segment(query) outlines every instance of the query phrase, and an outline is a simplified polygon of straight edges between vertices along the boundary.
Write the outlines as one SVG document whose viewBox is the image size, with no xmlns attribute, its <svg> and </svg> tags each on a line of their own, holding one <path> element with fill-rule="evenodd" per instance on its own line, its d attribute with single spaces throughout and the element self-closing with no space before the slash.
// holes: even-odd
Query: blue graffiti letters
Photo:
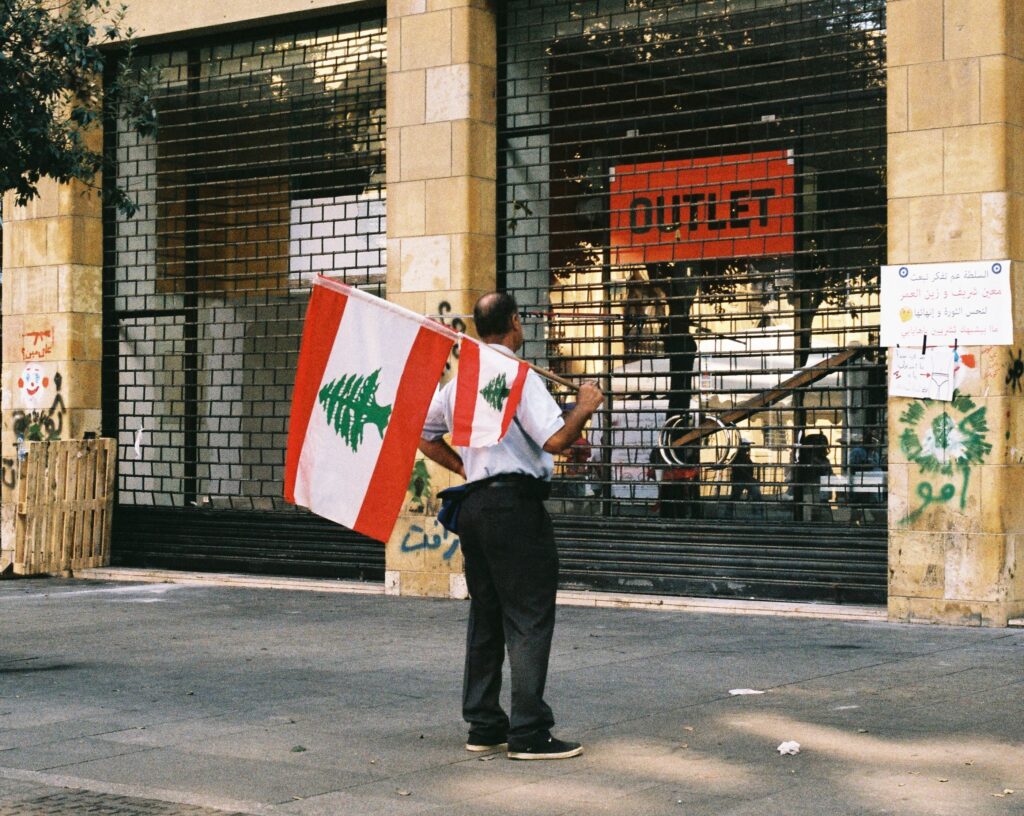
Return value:
<svg viewBox="0 0 1024 816">
<path fill-rule="evenodd" d="M 435 529 L 440 531 L 431 533 L 426 531 L 418 525 L 411 525 L 401 544 L 401 552 L 414 552 L 421 549 L 438 550 L 447 542 L 447 548 L 442 555 L 443 560 L 450 560 L 459 546 L 459 539 L 435 522 Z"/>
</svg>

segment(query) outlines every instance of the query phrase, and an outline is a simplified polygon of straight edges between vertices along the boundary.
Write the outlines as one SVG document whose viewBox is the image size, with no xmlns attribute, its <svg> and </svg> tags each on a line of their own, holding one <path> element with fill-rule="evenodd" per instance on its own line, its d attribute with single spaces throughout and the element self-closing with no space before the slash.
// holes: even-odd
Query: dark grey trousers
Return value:
<svg viewBox="0 0 1024 816">
<path fill-rule="evenodd" d="M 463 715 L 473 733 L 502 733 L 507 729 L 510 737 L 519 740 L 553 727 L 552 710 L 543 700 L 554 624 L 558 563 L 551 521 L 542 501 L 526 486 L 501 483 L 478 490 L 464 500 L 459 520 L 459 532 L 471 602 L 468 626 L 463 695 Z M 505 648 L 509 655 L 511 682 L 511 717 L 507 716 L 499 701 Z"/>
</svg>

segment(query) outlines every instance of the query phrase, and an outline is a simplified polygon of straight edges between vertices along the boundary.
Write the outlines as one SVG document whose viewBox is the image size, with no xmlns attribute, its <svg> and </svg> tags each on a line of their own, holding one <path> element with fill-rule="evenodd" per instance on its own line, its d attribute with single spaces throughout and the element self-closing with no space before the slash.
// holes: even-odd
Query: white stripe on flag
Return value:
<svg viewBox="0 0 1024 816">
<path fill-rule="evenodd" d="M 335 337 L 316 336 L 317 327 L 307 325 L 302 339 L 331 345 L 323 377 L 319 380 L 296 468 L 294 493 L 295 503 L 348 527 L 385 541 L 399 507 L 393 499 L 408 485 L 409 472 L 399 485 L 393 481 L 402 477 L 398 470 L 412 466 L 423 417 L 452 342 L 446 333 L 437 333 L 421 316 L 382 306 L 386 301 L 343 290 L 331 285 L 330 296 L 348 298 Z M 377 373 L 377 390 L 368 401 L 390 411 L 389 417 L 377 412 L 377 422 L 349 423 L 342 434 L 328 412 L 351 421 L 352 413 L 341 414 L 343 404 L 351 405 L 354 392 Z M 341 402 L 327 398 L 322 390 L 347 378 L 357 378 L 357 386 L 349 389 Z M 388 462 L 379 462 L 387 438 L 389 442 Z M 417 360 L 416 371 L 408 371 L 411 353 Z M 378 512 L 378 505 L 383 498 L 388 510 Z M 419 423 L 411 433 L 410 423 Z"/>
<path fill-rule="evenodd" d="M 496 444 L 502 439 L 518 406 L 523 381 L 529 369 L 526 363 L 469 338 L 463 338 L 463 344 L 473 343 L 478 352 L 479 363 L 472 382 L 457 382 L 456 390 L 457 400 L 473 399 L 471 432 L 468 438 L 464 436 L 457 442 L 453 437 L 453 443 L 468 447 L 484 447 Z M 464 370 L 460 367 L 457 376 L 461 377 Z M 458 405 L 455 410 L 458 417 L 459 411 Z"/>
</svg>

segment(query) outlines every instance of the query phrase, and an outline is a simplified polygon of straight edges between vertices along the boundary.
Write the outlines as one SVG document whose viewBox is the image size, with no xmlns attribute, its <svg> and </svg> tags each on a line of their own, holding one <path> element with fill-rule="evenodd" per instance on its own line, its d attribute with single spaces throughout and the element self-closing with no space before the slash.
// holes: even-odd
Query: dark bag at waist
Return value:
<svg viewBox="0 0 1024 816">
<path fill-rule="evenodd" d="M 470 494 L 479 490 L 492 489 L 522 491 L 531 497 L 543 501 L 550 496 L 550 484 L 546 481 L 522 474 L 500 474 L 498 475 L 448 488 L 439 492 L 437 496 L 441 499 L 442 504 L 437 517 L 440 524 L 450 532 L 458 534 L 458 521 L 461 504 Z"/>
</svg>

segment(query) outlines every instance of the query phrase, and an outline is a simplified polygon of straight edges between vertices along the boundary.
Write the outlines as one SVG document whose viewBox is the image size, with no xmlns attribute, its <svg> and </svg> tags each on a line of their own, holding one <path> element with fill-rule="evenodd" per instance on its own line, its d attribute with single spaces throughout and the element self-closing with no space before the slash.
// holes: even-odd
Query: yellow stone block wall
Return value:
<svg viewBox="0 0 1024 816">
<path fill-rule="evenodd" d="M 1014 346 L 961 348 L 974 362 L 958 389 L 970 402 L 923 402 L 923 416 L 907 412 L 914 400 L 889 398 L 890 477 L 889 616 L 895 620 L 998 626 L 1024 613 L 1024 579 L 1016 541 L 1024 527 L 1024 505 L 1019 501 L 1024 483 L 1024 393 L 1008 384 L 1007 373 L 1016 350 L 1024 346 L 1024 209 L 1020 206 L 1024 187 L 1024 6 L 1017 0 L 888 0 L 888 130 L 889 264 L 1011 259 L 1014 264 Z M 978 437 L 987 448 L 982 461 L 966 474 L 930 474 L 906 457 L 899 443 L 902 434 L 925 426 L 943 410 L 958 419 L 969 414 L 982 417 L 985 430 Z"/>
<path fill-rule="evenodd" d="M 494 288 L 496 269 L 495 203 L 496 187 L 496 32 L 493 4 L 476 0 L 388 0 L 387 131 L 387 298 L 420 313 L 440 317 L 468 314 L 478 296 Z M 395 594 L 446 597 L 466 597 L 461 558 L 454 539 L 436 523 L 437 501 L 431 497 L 458 478 L 429 463 L 430 496 L 424 503 L 411 485 L 405 507 L 386 548 L 386 591 Z M 459 325 L 471 330 L 470 320 Z"/>
<path fill-rule="evenodd" d="M 0 450 L 2 481 L 0 488 L 0 572 L 13 562 L 16 489 L 19 481 L 19 438 L 80 439 L 88 432 L 99 434 L 101 425 L 102 239 L 101 207 L 96 193 L 80 184 L 61 185 L 46 179 L 39 183 L 39 196 L 24 207 L 16 207 L 11 194 L 4 199 L 2 372 Z"/>
</svg>

